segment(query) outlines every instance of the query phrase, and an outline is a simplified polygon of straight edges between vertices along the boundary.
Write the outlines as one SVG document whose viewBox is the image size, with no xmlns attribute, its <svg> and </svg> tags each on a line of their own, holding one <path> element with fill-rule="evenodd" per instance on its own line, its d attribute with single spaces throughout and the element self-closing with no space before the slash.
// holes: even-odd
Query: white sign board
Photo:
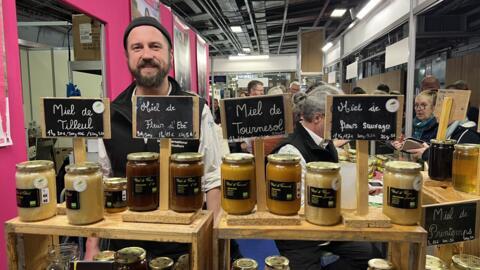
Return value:
<svg viewBox="0 0 480 270">
<path fill-rule="evenodd" d="M 385 60 L 385 68 L 387 68 L 402 64 L 408 62 L 409 51 L 408 44 L 408 37 L 406 38 L 401 40 L 391 45 L 386 47 Z"/>
<path fill-rule="evenodd" d="M 328 81 L 326 82 L 331 83 L 335 83 L 336 81 L 336 71 L 331 71 L 333 72 L 329 72 L 328 75 Z"/>
<path fill-rule="evenodd" d="M 358 75 L 358 61 L 356 61 L 349 65 L 347 65 L 346 75 L 346 79 L 352 79 L 357 77 Z"/>
</svg>

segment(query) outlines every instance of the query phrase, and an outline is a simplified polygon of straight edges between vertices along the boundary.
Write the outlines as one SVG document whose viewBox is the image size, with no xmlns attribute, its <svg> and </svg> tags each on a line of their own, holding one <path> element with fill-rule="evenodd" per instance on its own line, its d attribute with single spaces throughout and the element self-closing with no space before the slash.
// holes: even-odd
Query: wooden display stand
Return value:
<svg viewBox="0 0 480 270">
<path fill-rule="evenodd" d="M 213 220 L 213 214 L 209 211 L 201 211 L 191 225 L 147 224 L 138 225 L 138 224 L 122 222 L 120 214 L 110 214 L 106 215 L 104 220 L 90 225 L 81 226 L 68 224 L 66 216 L 58 216 L 42 221 L 29 223 L 20 221 L 16 218 L 6 222 L 5 227 L 7 242 L 8 261 L 10 270 L 24 269 L 18 267 L 19 259 L 24 253 L 18 250 L 17 241 L 17 236 L 24 237 L 34 237 L 38 236 L 49 237 L 51 243 L 58 236 L 66 236 L 97 237 L 111 239 L 121 239 L 166 242 L 170 242 L 187 243 L 191 244 L 191 269 L 206 270 L 212 269 L 211 263 L 211 244 Z M 29 261 L 33 258 L 27 256 L 23 256 L 25 260 L 22 264 L 29 270 L 41 270 L 45 269 L 45 265 L 33 264 Z"/>
</svg>

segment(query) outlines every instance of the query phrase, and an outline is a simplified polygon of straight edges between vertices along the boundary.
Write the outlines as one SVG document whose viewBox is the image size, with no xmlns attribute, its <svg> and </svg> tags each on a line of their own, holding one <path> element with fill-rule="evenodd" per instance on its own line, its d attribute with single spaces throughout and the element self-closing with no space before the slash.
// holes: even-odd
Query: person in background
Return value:
<svg viewBox="0 0 480 270">
<path fill-rule="evenodd" d="M 294 81 L 290 83 L 288 91 L 293 95 L 299 92 L 300 92 L 301 86 L 299 82 L 298 81 Z"/>
<path fill-rule="evenodd" d="M 479 108 L 471 105 L 471 103 L 469 103 L 467 113 L 467 119 L 475 123 L 478 123 L 479 112 Z M 446 87 L 448 88 L 447 89 L 469 90 L 471 90 L 466 82 L 462 80 L 459 80 L 450 85 Z"/>
<path fill-rule="evenodd" d="M 248 95 L 248 93 L 244 91 L 240 91 L 239 96 L 240 97 L 247 97 Z"/>
<path fill-rule="evenodd" d="M 440 83 L 438 79 L 434 76 L 432 75 L 428 75 L 421 81 L 420 91 L 431 90 L 433 90 L 438 91 L 438 90 L 440 87 Z"/>
<path fill-rule="evenodd" d="M 384 92 L 388 94 L 390 93 L 390 89 L 388 85 L 384 84 L 381 84 L 377 86 L 377 90 L 383 91 Z"/>
<path fill-rule="evenodd" d="M 253 80 L 248 83 L 247 88 L 249 96 L 255 96 L 264 95 L 264 86 L 262 82 L 257 80 Z"/>
<path fill-rule="evenodd" d="M 221 115 L 220 110 L 219 103 L 218 99 L 215 98 L 213 104 L 213 109 L 215 120 L 214 120 L 216 124 L 220 124 L 221 122 Z"/>
<path fill-rule="evenodd" d="M 273 95 L 284 94 L 284 92 L 281 87 L 277 86 L 270 88 L 267 93 L 267 95 Z"/>
<path fill-rule="evenodd" d="M 359 87 L 354 87 L 352 90 L 352 94 L 366 94 L 366 91 Z"/>
</svg>

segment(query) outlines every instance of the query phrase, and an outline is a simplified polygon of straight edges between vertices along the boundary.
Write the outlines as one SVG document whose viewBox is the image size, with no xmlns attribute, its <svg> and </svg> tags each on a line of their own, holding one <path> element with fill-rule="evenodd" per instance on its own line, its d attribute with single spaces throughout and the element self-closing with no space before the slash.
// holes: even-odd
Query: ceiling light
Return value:
<svg viewBox="0 0 480 270">
<path fill-rule="evenodd" d="M 334 9 L 332 13 L 329 15 L 332 17 L 341 17 L 345 14 L 347 10 L 345 9 L 341 9 L 335 8 L 337 9 Z"/>
<path fill-rule="evenodd" d="M 326 43 L 322 48 L 322 51 L 325 52 L 333 46 L 333 43 L 331 42 Z"/>
<path fill-rule="evenodd" d="M 248 55 L 240 56 L 242 55 L 239 55 L 235 56 L 229 56 L 228 59 L 234 61 L 238 61 L 255 60 L 262 60 L 269 59 L 269 55 Z"/>
<path fill-rule="evenodd" d="M 235 33 L 239 33 L 243 32 L 242 29 L 242 27 L 240 26 L 230 26 L 231 30 Z"/>
<path fill-rule="evenodd" d="M 370 0 L 358 13 L 356 16 L 358 19 L 362 19 L 363 18 L 378 5 L 381 1 L 382 0 Z"/>
<path fill-rule="evenodd" d="M 251 49 L 246 47 L 242 48 L 243 52 L 248 53 L 252 52 L 251 51 Z"/>
</svg>

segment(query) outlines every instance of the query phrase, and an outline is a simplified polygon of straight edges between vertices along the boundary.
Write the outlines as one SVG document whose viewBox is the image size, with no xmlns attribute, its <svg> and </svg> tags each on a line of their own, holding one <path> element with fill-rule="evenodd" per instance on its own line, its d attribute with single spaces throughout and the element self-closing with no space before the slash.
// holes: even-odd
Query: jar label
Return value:
<svg viewBox="0 0 480 270">
<path fill-rule="evenodd" d="M 73 187 L 75 191 L 80 192 L 84 192 L 87 188 L 87 181 L 84 179 L 75 179 L 73 182 Z"/>
<path fill-rule="evenodd" d="M 67 190 L 65 191 L 65 195 L 66 205 L 67 209 L 75 210 L 79 210 L 80 208 L 80 193 L 74 190 Z"/>
<path fill-rule="evenodd" d="M 413 186 L 414 190 L 419 191 L 420 191 L 420 190 L 422 186 L 422 178 L 423 180 L 422 176 L 417 176 L 414 181 L 413 184 Z"/>
<path fill-rule="evenodd" d="M 295 182 L 283 182 L 270 180 L 269 183 L 269 195 L 270 199 L 274 200 L 283 201 L 294 201 L 297 197 L 297 183 Z"/>
<path fill-rule="evenodd" d="M 201 190 L 201 177 L 197 176 L 194 176 L 190 177 L 174 177 L 175 190 L 175 194 L 178 196 L 191 196 L 199 194 Z"/>
<path fill-rule="evenodd" d="M 418 206 L 418 191 L 409 189 L 402 189 L 390 187 L 388 187 L 388 205 L 392 207 L 406 209 L 416 209 Z"/>
<path fill-rule="evenodd" d="M 33 180 L 33 184 L 35 188 L 39 189 L 43 189 L 48 187 L 48 180 L 45 178 L 37 178 Z"/>
<path fill-rule="evenodd" d="M 224 180 L 224 195 L 223 193 L 224 198 L 228 199 L 239 200 L 249 199 L 250 197 L 250 180 Z"/>
<path fill-rule="evenodd" d="M 40 190 L 38 189 L 16 189 L 16 194 L 17 206 L 21 208 L 32 208 L 39 207 L 40 205 Z"/>
<path fill-rule="evenodd" d="M 133 194 L 136 195 L 140 195 L 157 193 L 158 192 L 157 181 L 157 176 L 140 176 L 136 177 L 132 177 L 132 182 Z"/>
<path fill-rule="evenodd" d="M 50 201 L 49 189 L 47 188 L 42 188 L 41 191 L 41 196 L 42 204 L 48 204 Z"/>
<path fill-rule="evenodd" d="M 105 191 L 105 208 L 122 208 L 127 206 L 127 195 L 126 190 L 122 190 L 120 191 Z"/>
<path fill-rule="evenodd" d="M 307 191 L 308 189 L 308 204 L 311 206 L 322 208 L 335 208 L 336 206 L 337 193 L 338 192 L 333 189 L 318 188 L 314 187 L 308 186 Z"/>
</svg>

